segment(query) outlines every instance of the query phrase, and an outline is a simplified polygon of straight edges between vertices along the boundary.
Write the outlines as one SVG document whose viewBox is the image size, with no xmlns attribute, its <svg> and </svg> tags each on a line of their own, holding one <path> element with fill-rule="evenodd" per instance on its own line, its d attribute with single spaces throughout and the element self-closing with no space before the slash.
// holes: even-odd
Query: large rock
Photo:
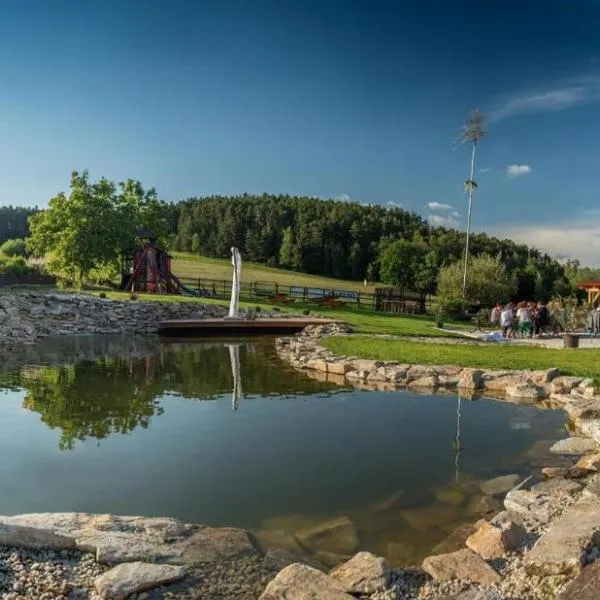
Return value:
<svg viewBox="0 0 600 600">
<path fill-rule="evenodd" d="M 118 565 L 97 578 L 94 583 L 97 592 L 104 600 L 123 600 L 133 594 L 171 583 L 183 578 L 185 574 L 183 567 L 179 566 L 153 564 L 137 562 Z"/>
<path fill-rule="evenodd" d="M 467 547 L 477 553 L 483 558 L 487 560 L 501 558 L 509 551 L 516 549 L 524 538 L 525 532 L 523 528 L 511 521 L 506 521 L 497 526 L 486 522 L 481 524 L 478 530 L 466 540 Z"/>
<path fill-rule="evenodd" d="M 525 557 L 525 564 L 529 572 L 544 575 L 553 575 L 564 574 L 568 576 L 577 575 L 582 568 L 585 552 L 588 547 L 600 543 L 600 498 L 586 498 L 571 506 L 560 519 L 553 523 L 549 530 L 540 537 L 535 545 Z"/>
<path fill-rule="evenodd" d="M 289 532 L 278 530 L 259 530 L 254 532 L 253 533 L 261 550 L 264 554 L 270 548 L 282 548 L 292 550 L 297 552 L 301 551 L 301 548 L 294 536 Z"/>
<path fill-rule="evenodd" d="M 506 496 L 504 500 L 504 506 L 508 512 L 528 519 L 532 519 L 541 523 L 548 523 L 560 509 L 560 503 L 552 498 L 526 490 L 512 490 Z"/>
<path fill-rule="evenodd" d="M 470 523 L 466 523 L 456 528 L 445 538 L 431 550 L 430 555 L 448 554 L 464 548 L 466 540 L 474 533 L 477 531 L 477 525 Z"/>
<path fill-rule="evenodd" d="M 61 535 L 51 530 L 18 525 L 10 525 L 0 522 L 0 546 L 14 547 L 34 549 L 72 549 L 76 548 L 76 542 L 74 538 L 69 536 Z"/>
<path fill-rule="evenodd" d="M 547 394 L 545 388 L 530 381 L 523 381 L 506 387 L 505 391 L 507 398 L 536 400 L 544 398 Z"/>
<path fill-rule="evenodd" d="M 356 600 L 353 596 L 347 594 L 338 582 L 320 571 L 301 564 L 292 564 L 281 571 L 268 585 L 259 600 Z"/>
<path fill-rule="evenodd" d="M 557 600 L 598 600 L 600 597 L 600 561 L 597 561 L 585 567 L 573 581 L 562 591 Z"/>
<path fill-rule="evenodd" d="M 386 590 L 390 582 L 390 571 L 387 562 L 382 558 L 376 556 L 369 552 L 360 552 L 348 561 L 337 567 L 330 572 L 330 577 L 338 581 L 345 591 L 352 594 L 369 594 Z"/>
<path fill-rule="evenodd" d="M 598 444 L 600 444 L 600 419 L 585 419 L 578 422 L 578 429 L 583 435 L 588 437 Z"/>
<path fill-rule="evenodd" d="M 450 504 L 442 503 L 436 503 L 419 508 L 400 510 L 401 515 L 411 527 L 419 531 L 429 531 L 433 527 L 440 527 L 456 521 L 458 507 Z"/>
<path fill-rule="evenodd" d="M 453 579 L 457 579 L 461 581 L 479 583 L 483 585 L 490 585 L 500 582 L 500 575 L 493 569 L 478 555 L 468 549 L 463 549 L 456 552 L 427 557 L 422 564 L 422 569 L 434 579 L 438 581 L 448 581 Z"/>
<path fill-rule="evenodd" d="M 257 555 L 258 551 L 247 531 L 235 528 L 220 528 L 204 527 L 190 537 L 183 545 L 183 556 L 185 564 L 192 564 L 235 559 L 244 556 Z"/>
<path fill-rule="evenodd" d="M 564 439 L 557 442 L 550 448 L 550 452 L 557 454 L 572 455 L 583 455 L 589 453 L 593 453 L 597 448 L 597 447 L 593 440 L 582 437 L 569 437 L 571 438 Z"/>
<path fill-rule="evenodd" d="M 491 496 L 501 496 L 505 494 L 516 486 L 520 479 L 519 475 L 512 474 L 498 477 L 486 481 L 481 484 L 481 489 L 484 494 Z"/>
<path fill-rule="evenodd" d="M 352 554 L 359 548 L 359 538 L 356 530 L 351 520 L 347 517 L 340 517 L 333 520 L 322 523 L 314 527 L 298 531 L 295 536 L 302 546 L 312 551 L 323 551 L 332 552 L 340 554 Z"/>
<path fill-rule="evenodd" d="M 471 390 L 480 389 L 484 388 L 485 384 L 483 376 L 483 371 L 478 369 L 463 369 L 459 375 L 458 386 L 461 389 L 466 389 Z"/>
</svg>

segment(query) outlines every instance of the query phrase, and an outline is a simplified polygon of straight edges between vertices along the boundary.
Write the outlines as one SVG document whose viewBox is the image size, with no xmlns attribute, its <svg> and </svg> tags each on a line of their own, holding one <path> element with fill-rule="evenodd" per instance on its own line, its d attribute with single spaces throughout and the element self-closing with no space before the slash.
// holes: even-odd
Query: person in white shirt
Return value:
<svg viewBox="0 0 600 600">
<path fill-rule="evenodd" d="M 500 317 L 500 324 L 502 331 L 503 337 L 507 338 L 512 337 L 513 331 L 514 320 L 514 316 L 512 308 L 512 304 L 508 303 L 501 312 Z"/>
<path fill-rule="evenodd" d="M 517 315 L 517 331 L 520 336 L 531 335 L 533 331 L 532 319 L 531 312 L 526 302 L 523 302 L 518 305 Z"/>
</svg>

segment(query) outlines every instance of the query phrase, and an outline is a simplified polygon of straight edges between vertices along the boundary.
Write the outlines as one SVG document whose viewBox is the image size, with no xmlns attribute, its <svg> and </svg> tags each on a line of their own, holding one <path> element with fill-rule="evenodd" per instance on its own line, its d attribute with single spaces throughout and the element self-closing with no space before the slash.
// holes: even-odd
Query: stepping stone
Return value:
<svg viewBox="0 0 600 600">
<path fill-rule="evenodd" d="M 423 570 L 431 576 L 435 581 L 449 581 L 453 579 L 457 579 L 461 581 L 479 583 L 483 585 L 490 585 L 500 582 L 500 575 L 492 568 L 478 555 L 468 549 L 463 549 L 456 552 L 434 556 L 430 556 L 423 561 L 422 566 Z"/>
</svg>

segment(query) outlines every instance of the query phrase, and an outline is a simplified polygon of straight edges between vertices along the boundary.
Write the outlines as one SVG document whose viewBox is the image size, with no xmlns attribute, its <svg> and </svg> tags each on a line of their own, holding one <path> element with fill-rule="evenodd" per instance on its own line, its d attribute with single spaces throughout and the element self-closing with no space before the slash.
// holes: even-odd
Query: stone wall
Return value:
<svg viewBox="0 0 600 600">
<path fill-rule="evenodd" d="M 31 343 L 41 338 L 56 335 L 87 334 L 91 333 L 108 334 L 122 333 L 133 334 L 155 333 L 160 320 L 184 318 L 204 318 L 221 317 L 226 314 L 226 308 L 216 305 L 204 305 L 197 302 L 154 302 L 109 300 L 83 294 L 64 294 L 52 293 L 48 294 L 31 293 L 0 296 L 0 340 L 25 343 Z"/>
</svg>

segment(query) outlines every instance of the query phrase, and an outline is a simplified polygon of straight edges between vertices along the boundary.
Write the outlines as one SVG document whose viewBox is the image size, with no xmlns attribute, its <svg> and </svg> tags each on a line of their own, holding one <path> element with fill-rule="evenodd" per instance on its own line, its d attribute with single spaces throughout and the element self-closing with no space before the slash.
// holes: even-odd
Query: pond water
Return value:
<svg viewBox="0 0 600 600">
<path fill-rule="evenodd" d="M 173 517 L 189 522 L 236 526 L 257 530 L 296 531 L 343 515 L 356 525 L 362 547 L 386 555 L 396 564 L 418 560 L 463 523 L 475 520 L 496 501 L 483 497 L 478 483 L 502 474 L 524 474 L 541 459 L 552 441 L 561 438 L 565 420 L 563 412 L 485 399 L 469 400 L 455 396 L 353 390 L 297 372 L 277 359 L 272 339 L 164 343 L 143 338 L 90 337 L 49 340 L 38 346 L 21 349 L 4 358 L 0 396 L 1 514 L 55 511 L 75 511 Z"/>
</svg>

